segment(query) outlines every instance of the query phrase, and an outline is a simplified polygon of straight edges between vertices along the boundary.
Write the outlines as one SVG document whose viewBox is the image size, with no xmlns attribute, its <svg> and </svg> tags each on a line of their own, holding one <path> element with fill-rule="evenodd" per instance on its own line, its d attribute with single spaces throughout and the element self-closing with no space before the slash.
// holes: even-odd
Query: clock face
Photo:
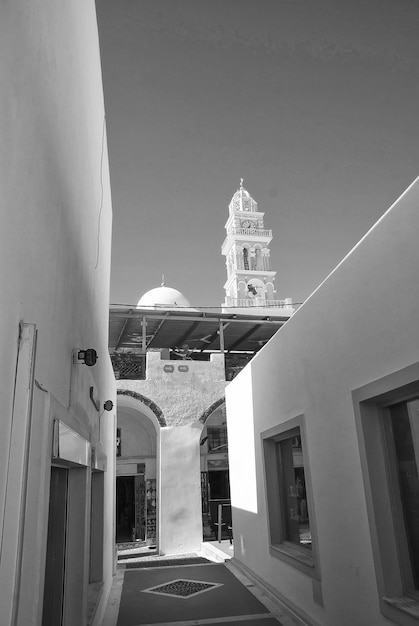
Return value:
<svg viewBox="0 0 419 626">
<path fill-rule="evenodd" d="M 242 227 L 245 228 L 255 228 L 257 223 L 247 220 L 243 222 L 242 223 Z"/>
</svg>

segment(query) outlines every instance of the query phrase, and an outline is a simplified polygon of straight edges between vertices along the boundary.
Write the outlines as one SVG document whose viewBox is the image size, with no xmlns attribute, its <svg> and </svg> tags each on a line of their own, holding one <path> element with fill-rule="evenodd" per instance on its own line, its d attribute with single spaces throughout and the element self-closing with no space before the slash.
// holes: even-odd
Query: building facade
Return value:
<svg viewBox="0 0 419 626">
<path fill-rule="evenodd" d="M 115 384 L 107 347 L 111 228 L 111 205 L 103 95 L 94 1 L 26 3 L 2 3 L 0 24 L 1 68 L 0 122 L 2 139 L 0 147 L 0 286 L 1 294 L 0 361 L 2 424 L 0 448 L 0 622 L 6 626 L 81 626 L 101 623 L 112 578 L 114 563 L 114 482 Z"/>
<path fill-rule="evenodd" d="M 417 179 L 289 320 L 228 386 L 226 393 L 231 487 L 236 563 L 305 624 L 328 626 L 363 626 L 395 624 L 414 626 L 419 625 L 419 476 L 419 337 L 417 329 L 419 250 L 415 240 L 419 225 L 419 183 Z"/>
<path fill-rule="evenodd" d="M 225 371 L 223 354 L 211 354 L 206 360 L 192 359 L 193 352 L 183 340 L 177 341 L 180 333 L 185 337 L 185 315 L 193 316 L 197 311 L 179 291 L 163 284 L 159 287 L 151 290 L 140 298 L 136 310 L 141 320 L 146 320 L 143 334 L 146 341 L 161 331 L 174 343 L 172 350 L 162 344 L 160 348 L 123 351 L 112 355 L 118 386 L 117 416 L 116 507 L 116 543 L 143 542 L 152 547 L 156 547 L 161 554 L 173 554 L 193 552 L 201 548 L 205 521 L 207 534 L 214 530 L 210 523 L 210 507 L 213 501 L 209 489 L 221 471 L 228 471 L 228 462 L 216 468 L 217 474 L 208 474 L 206 423 L 220 422 L 220 415 L 224 405 Z M 142 312 L 162 311 L 163 316 L 153 331 Z M 169 333 L 164 331 L 164 317 L 170 313 L 175 321 Z M 143 364 L 136 372 L 126 367 L 127 358 Z M 221 449 L 214 457 L 219 461 L 226 458 L 226 450 Z M 229 492 L 224 499 L 229 502 Z M 137 336 L 134 330 L 133 339 Z"/>
<path fill-rule="evenodd" d="M 212 498 L 207 486 L 216 484 L 221 472 L 227 471 L 226 450 L 221 448 L 218 455 L 208 455 L 207 432 L 208 423 L 220 427 L 224 399 L 225 377 L 223 355 L 212 355 L 210 361 L 167 359 L 162 351 L 147 352 L 145 380 L 117 380 L 118 445 L 116 473 L 117 503 L 117 542 L 139 541 L 158 548 L 160 554 L 178 554 L 200 550 L 203 539 L 203 511 L 208 510 L 206 533 L 211 537 L 210 507 L 221 494 L 229 505 L 229 490 L 220 488 Z"/>
</svg>

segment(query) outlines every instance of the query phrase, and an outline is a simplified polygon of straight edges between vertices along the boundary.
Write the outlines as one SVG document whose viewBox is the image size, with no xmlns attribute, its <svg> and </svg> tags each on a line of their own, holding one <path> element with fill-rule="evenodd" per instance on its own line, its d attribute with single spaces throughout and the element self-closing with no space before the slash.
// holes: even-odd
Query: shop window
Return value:
<svg viewBox="0 0 419 626">
<path fill-rule="evenodd" d="M 207 437 L 208 453 L 223 453 L 228 452 L 227 430 L 226 426 L 215 426 L 213 427 L 207 427 Z"/>
<path fill-rule="evenodd" d="M 382 613 L 396 624 L 411 626 L 419 624 L 419 382 L 414 381 L 395 388 L 395 384 L 409 378 L 412 372 L 419 374 L 417 365 L 354 391 L 356 417 L 359 429 L 364 480 L 366 491 L 372 544 L 377 546 L 374 555 Z"/>
<path fill-rule="evenodd" d="M 307 458 L 307 453 L 305 448 L 302 415 L 262 434 L 264 456 L 266 489 L 268 510 L 268 524 L 270 548 L 271 554 L 286 561 L 312 576 L 317 577 L 316 552 L 314 548 L 312 511 Z"/>
</svg>

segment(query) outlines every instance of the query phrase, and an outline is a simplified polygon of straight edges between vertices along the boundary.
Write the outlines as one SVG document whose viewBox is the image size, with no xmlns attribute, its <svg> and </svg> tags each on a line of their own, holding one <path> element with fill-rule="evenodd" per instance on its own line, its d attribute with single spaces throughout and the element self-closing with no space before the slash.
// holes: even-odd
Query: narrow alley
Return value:
<svg viewBox="0 0 419 626">
<path fill-rule="evenodd" d="M 208 624 L 230 625 L 241 624 L 248 626 L 296 626 L 302 624 L 301 620 L 294 619 L 287 614 L 260 589 L 241 573 L 232 563 L 229 542 L 213 542 L 204 553 L 161 557 L 147 552 L 147 548 L 141 553 L 130 555 L 128 550 L 119 552 L 117 570 L 109 600 L 103 626 L 192 626 Z"/>
</svg>

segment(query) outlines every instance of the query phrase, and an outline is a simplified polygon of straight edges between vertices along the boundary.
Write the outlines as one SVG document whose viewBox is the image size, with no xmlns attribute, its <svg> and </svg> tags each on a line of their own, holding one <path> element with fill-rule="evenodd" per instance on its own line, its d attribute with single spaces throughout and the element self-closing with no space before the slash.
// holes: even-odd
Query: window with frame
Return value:
<svg viewBox="0 0 419 626">
<path fill-rule="evenodd" d="M 404 576 L 404 586 L 407 593 L 411 594 L 419 600 L 419 478 L 418 474 L 419 464 L 419 397 L 413 400 L 391 405 L 383 409 L 383 424 L 387 455 L 391 498 L 395 506 L 395 522 L 401 546 Z"/>
<path fill-rule="evenodd" d="M 282 439 L 276 443 L 276 449 L 280 488 L 284 504 L 283 509 L 284 539 L 297 545 L 311 549 L 311 537 L 307 503 L 307 498 L 305 480 L 305 473 L 300 430 L 298 427 L 292 436 Z"/>
<path fill-rule="evenodd" d="M 414 380 L 403 385 L 402 382 L 419 375 L 419 365 L 412 366 L 353 391 L 354 404 L 360 439 L 364 480 L 366 491 L 372 543 L 376 548 L 373 553 L 377 575 L 381 612 L 395 623 L 405 626 L 419 626 L 419 382 Z"/>
<path fill-rule="evenodd" d="M 270 549 L 271 554 L 286 561 L 312 576 L 317 577 L 315 549 L 313 551 L 311 506 L 310 504 L 311 492 L 308 485 L 307 458 L 304 442 L 304 436 L 302 415 L 262 434 L 264 457 Z"/>
<path fill-rule="evenodd" d="M 208 453 L 220 452 L 221 453 L 228 452 L 227 427 L 224 425 L 220 426 L 212 426 L 207 427 L 207 437 Z"/>
</svg>

